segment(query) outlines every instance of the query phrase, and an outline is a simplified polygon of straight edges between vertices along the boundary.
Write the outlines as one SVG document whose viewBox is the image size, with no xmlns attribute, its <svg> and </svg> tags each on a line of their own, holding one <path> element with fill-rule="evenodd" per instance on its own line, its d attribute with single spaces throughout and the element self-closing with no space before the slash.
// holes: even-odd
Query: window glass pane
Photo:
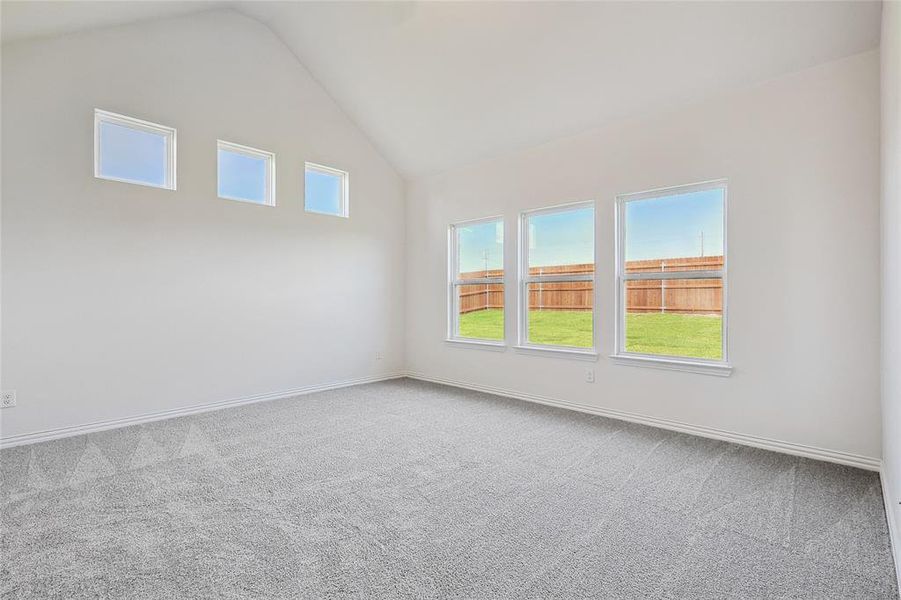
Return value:
<svg viewBox="0 0 901 600">
<path fill-rule="evenodd" d="M 503 224 L 501 220 L 480 223 L 456 226 L 455 230 L 457 237 L 459 279 L 469 279 L 485 277 L 503 277 Z"/>
<path fill-rule="evenodd" d="M 528 264 L 531 275 L 583 272 L 592 273 L 594 260 L 594 207 L 585 207 L 577 209 L 545 214 L 532 215 L 528 217 Z"/>
<path fill-rule="evenodd" d="M 257 157 L 220 148 L 218 152 L 218 195 L 224 198 L 244 200 L 263 204 L 267 202 L 266 184 L 267 178 L 267 159 L 263 157 Z"/>
<path fill-rule="evenodd" d="M 724 196 L 723 188 L 664 196 L 643 200 L 628 201 L 625 205 L 625 273 L 661 271 L 714 270 L 721 269 L 723 264 Z"/>
<path fill-rule="evenodd" d="M 343 179 L 342 175 L 328 173 L 307 167 L 305 174 L 305 210 L 310 211 L 342 216 L 344 212 L 343 206 Z"/>
<path fill-rule="evenodd" d="M 106 121 L 100 121 L 99 126 L 99 174 L 103 177 L 128 180 L 163 187 L 167 182 L 166 172 L 167 166 L 167 136 Z"/>
<path fill-rule="evenodd" d="M 711 359 L 722 359 L 722 311 L 723 291 L 721 279 L 670 279 L 666 280 L 634 280 L 625 282 L 626 288 L 625 350 L 629 352 Z"/>
<path fill-rule="evenodd" d="M 459 337 L 490 340 L 504 340 L 504 285 L 500 282 L 490 284 L 472 284 L 456 286 L 456 305 L 458 313 L 458 329 L 456 333 Z"/>
<path fill-rule="evenodd" d="M 593 347 L 593 281 L 571 281 L 569 282 L 536 282 L 528 284 L 528 341 L 533 344 L 554 345 L 588 348 Z"/>
</svg>

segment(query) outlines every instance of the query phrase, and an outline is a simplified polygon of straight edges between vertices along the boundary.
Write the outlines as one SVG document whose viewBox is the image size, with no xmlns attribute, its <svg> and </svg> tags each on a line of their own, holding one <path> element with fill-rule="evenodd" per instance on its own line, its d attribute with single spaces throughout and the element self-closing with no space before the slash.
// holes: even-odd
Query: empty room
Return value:
<svg viewBox="0 0 901 600">
<path fill-rule="evenodd" d="M 898 600 L 901 553 L 901 1 L 400 2 L 0 0 L 0 597 L 12 599 L 303 599 Z"/>
</svg>

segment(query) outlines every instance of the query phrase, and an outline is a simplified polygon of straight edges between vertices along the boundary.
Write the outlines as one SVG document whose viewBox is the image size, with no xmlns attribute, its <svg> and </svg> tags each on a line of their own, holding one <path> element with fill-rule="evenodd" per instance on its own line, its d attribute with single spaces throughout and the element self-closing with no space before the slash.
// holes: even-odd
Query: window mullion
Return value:
<svg viewBox="0 0 901 600">
<path fill-rule="evenodd" d="M 471 279 L 457 279 L 453 281 L 454 285 L 471 285 L 494 284 L 504 284 L 504 277 L 491 277 L 493 278 Z"/>
<path fill-rule="evenodd" d="M 594 275 L 592 274 L 569 275 L 565 274 L 558 275 L 534 275 L 522 278 L 524 283 L 550 283 L 557 282 L 580 281 L 594 281 Z"/>
<path fill-rule="evenodd" d="M 675 279 L 719 279 L 723 278 L 723 270 L 703 271 L 697 270 L 695 271 L 660 271 L 656 272 L 624 273 L 620 274 L 621 279 L 628 281 Z"/>
</svg>

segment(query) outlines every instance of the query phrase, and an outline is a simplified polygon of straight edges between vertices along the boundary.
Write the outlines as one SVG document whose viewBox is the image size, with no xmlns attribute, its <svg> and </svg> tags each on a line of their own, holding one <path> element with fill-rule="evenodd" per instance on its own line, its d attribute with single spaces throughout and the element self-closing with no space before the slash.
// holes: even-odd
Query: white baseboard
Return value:
<svg viewBox="0 0 901 600">
<path fill-rule="evenodd" d="M 901 498 L 893 498 L 892 491 L 898 489 L 888 477 L 886 471 L 883 467 L 880 471 L 880 477 L 881 481 L 891 548 L 892 549 L 898 583 L 899 590 L 901 590 L 901 530 L 901 526 L 896 517 L 898 503 L 901 502 Z"/>
<path fill-rule="evenodd" d="M 880 471 L 882 459 L 755 436 L 634 413 L 585 405 L 563 400 L 499 388 L 429 376 L 421 373 L 407 372 L 407 377 L 420 380 L 488 393 L 592 414 L 690 434 L 819 460 L 851 466 L 873 471 Z"/>
<path fill-rule="evenodd" d="M 406 372 L 389 374 L 310 386 L 232 399 L 129 417 L 0 438 L 0 448 L 7 448 L 177 417 L 284 398 L 404 377 L 497 395 L 651 426 L 760 448 L 778 452 L 862 468 L 880 472 L 888 528 L 900 589 L 901 585 L 901 535 L 894 505 L 897 501 L 891 497 L 892 483 L 888 481 L 880 459 L 744 434 L 628 412 L 585 405 L 557 399 L 505 389 L 429 376 L 421 373 Z"/>
<path fill-rule="evenodd" d="M 404 377 L 403 373 L 388 374 L 330 383 L 307 386 L 293 389 L 213 402 L 146 414 L 55 429 L 0 438 L 0 449 L 16 446 L 35 443 L 133 425 L 255 403 L 280 399 L 363 384 Z"/>
<path fill-rule="evenodd" d="M 0 438 L 0 448 L 4 448 L 56 439 L 171 418 L 260 402 L 285 398 L 368 383 L 404 377 L 488 393 L 587 413 L 760 448 L 805 457 L 877 471 L 881 471 L 881 459 L 765 438 L 634 413 L 585 405 L 563 400 L 499 388 L 430 376 L 420 373 L 407 372 L 387 374 L 338 382 L 315 385 L 239 398 L 231 399 L 135 416 Z"/>
</svg>

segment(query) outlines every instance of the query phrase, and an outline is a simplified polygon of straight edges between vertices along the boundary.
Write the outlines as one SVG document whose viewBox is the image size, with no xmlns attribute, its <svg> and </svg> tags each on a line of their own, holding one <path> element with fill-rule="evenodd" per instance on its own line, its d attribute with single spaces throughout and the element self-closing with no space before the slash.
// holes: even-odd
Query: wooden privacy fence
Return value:
<svg viewBox="0 0 901 600">
<path fill-rule="evenodd" d="M 631 313 L 722 314 L 722 279 L 669 279 L 665 280 L 631 280 L 626 282 L 626 309 Z M 577 311 L 591 309 L 593 301 L 593 283 L 588 281 L 529 283 L 529 309 Z M 723 256 L 687 257 L 652 260 L 630 261 L 626 263 L 626 273 L 669 271 L 717 270 L 723 268 Z M 504 284 L 464 284 L 458 288 L 460 314 L 491 308 L 503 308 Z M 594 272 L 592 264 L 581 264 L 530 268 L 530 275 L 565 274 L 580 275 Z M 503 270 L 488 270 L 461 274 L 461 278 L 503 277 Z"/>
<path fill-rule="evenodd" d="M 631 280 L 626 282 L 626 304 L 627 312 L 638 313 L 662 312 L 680 314 L 699 314 L 722 315 L 722 279 L 665 279 L 663 280 Z M 722 269 L 725 257 L 721 256 L 687 257 L 634 261 L 627 261 L 626 266 L 626 273 L 658 272 L 678 272 Z"/>
<path fill-rule="evenodd" d="M 462 285 L 458 287 L 458 307 L 461 314 L 492 308 L 504 308 L 504 285 L 499 283 L 493 284 L 480 284 Z M 503 270 L 488 270 L 475 272 L 461 273 L 460 278 L 473 279 L 485 277 L 503 277 Z"/>
</svg>

